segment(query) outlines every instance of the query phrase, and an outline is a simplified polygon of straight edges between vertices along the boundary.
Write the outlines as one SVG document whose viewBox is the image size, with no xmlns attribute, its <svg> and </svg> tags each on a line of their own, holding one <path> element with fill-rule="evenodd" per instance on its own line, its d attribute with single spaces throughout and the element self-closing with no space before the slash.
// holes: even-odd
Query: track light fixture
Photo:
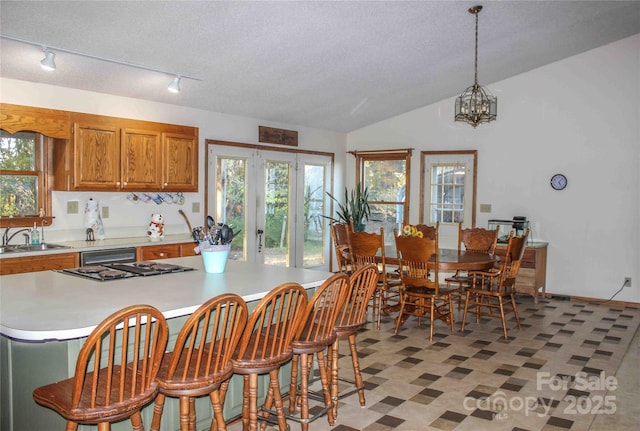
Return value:
<svg viewBox="0 0 640 431">
<path fill-rule="evenodd" d="M 175 76 L 171 82 L 168 87 L 168 91 L 172 92 L 173 93 L 179 93 L 180 91 L 180 81 L 181 77 L 179 76 Z"/>
<path fill-rule="evenodd" d="M 55 60 L 55 53 L 53 51 L 66 53 L 88 58 L 140 69 L 160 73 L 174 77 L 167 88 L 172 93 L 180 93 L 180 82 L 182 78 L 198 81 L 202 81 L 202 79 L 193 76 L 172 72 L 149 66 L 113 59 L 106 58 L 82 52 L 61 48 L 54 47 L 50 45 L 22 39 L 7 35 L 0 34 L 0 38 L 2 38 L 30 45 L 41 47 L 45 54 L 45 56 L 40 63 L 42 67 L 46 70 L 52 71 L 56 69 Z"/>
<path fill-rule="evenodd" d="M 56 69 L 55 58 L 55 53 L 51 52 L 47 48 L 43 48 L 44 54 L 45 52 L 45 57 L 40 61 L 41 67 L 45 70 L 49 71 L 53 71 Z"/>
</svg>

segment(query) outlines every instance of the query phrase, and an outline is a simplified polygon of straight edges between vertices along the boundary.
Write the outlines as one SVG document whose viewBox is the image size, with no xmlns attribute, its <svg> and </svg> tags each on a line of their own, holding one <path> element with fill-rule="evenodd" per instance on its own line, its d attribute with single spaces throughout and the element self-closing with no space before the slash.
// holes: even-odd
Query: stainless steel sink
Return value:
<svg viewBox="0 0 640 431">
<path fill-rule="evenodd" d="M 52 243 L 43 243 L 45 244 L 33 245 L 12 245 L 0 246 L 0 254 L 5 253 L 19 253 L 23 252 L 46 251 L 70 248 L 70 247 Z"/>
</svg>

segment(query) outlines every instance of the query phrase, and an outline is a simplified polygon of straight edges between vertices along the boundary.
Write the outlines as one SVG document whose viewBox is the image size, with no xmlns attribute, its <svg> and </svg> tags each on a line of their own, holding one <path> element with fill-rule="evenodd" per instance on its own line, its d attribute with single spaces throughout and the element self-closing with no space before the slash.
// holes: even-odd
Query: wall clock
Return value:
<svg viewBox="0 0 640 431">
<path fill-rule="evenodd" d="M 565 175 L 561 174 L 556 174 L 554 175 L 553 175 L 550 181 L 551 187 L 555 190 L 562 190 L 566 188 L 567 184 L 567 179 Z"/>
</svg>

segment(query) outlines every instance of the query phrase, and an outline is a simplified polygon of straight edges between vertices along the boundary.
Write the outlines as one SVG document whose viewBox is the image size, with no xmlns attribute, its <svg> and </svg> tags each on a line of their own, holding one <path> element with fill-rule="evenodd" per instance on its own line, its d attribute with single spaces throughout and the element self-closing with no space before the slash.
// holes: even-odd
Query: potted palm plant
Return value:
<svg viewBox="0 0 640 431">
<path fill-rule="evenodd" d="M 345 186 L 344 199 L 343 203 L 334 197 L 331 193 L 327 192 L 328 196 L 335 201 L 338 207 L 336 211 L 338 218 L 329 217 L 331 220 L 346 224 L 353 224 L 354 230 L 359 231 L 363 231 L 365 227 L 365 222 L 369 220 L 370 210 L 368 192 L 367 188 L 362 189 L 359 183 L 357 187 L 349 192 Z"/>
</svg>

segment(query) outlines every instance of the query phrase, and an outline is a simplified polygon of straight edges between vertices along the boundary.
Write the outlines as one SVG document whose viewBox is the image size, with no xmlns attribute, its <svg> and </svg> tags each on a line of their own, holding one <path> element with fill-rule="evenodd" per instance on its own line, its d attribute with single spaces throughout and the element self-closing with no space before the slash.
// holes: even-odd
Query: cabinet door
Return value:
<svg viewBox="0 0 640 431">
<path fill-rule="evenodd" d="M 163 133 L 163 148 L 164 152 L 163 167 L 163 190 L 171 191 L 196 192 L 198 189 L 198 137 L 177 134 Z"/>
<path fill-rule="evenodd" d="M 121 173 L 121 188 L 133 190 L 159 190 L 161 185 L 161 165 L 162 159 L 160 133 L 151 131 L 137 130 L 124 128 L 121 134 Z"/>
<path fill-rule="evenodd" d="M 62 253 L 45 256 L 32 256 L 12 258 L 6 258 L 1 261 L 0 270 L 0 275 L 5 275 L 41 271 L 57 269 L 73 268 L 79 266 L 79 253 Z"/>
<path fill-rule="evenodd" d="M 86 124 L 75 123 L 74 128 L 74 179 L 73 190 L 100 190 L 111 191 L 120 187 L 120 143 L 118 129 L 110 126 L 98 127 Z"/>
</svg>

